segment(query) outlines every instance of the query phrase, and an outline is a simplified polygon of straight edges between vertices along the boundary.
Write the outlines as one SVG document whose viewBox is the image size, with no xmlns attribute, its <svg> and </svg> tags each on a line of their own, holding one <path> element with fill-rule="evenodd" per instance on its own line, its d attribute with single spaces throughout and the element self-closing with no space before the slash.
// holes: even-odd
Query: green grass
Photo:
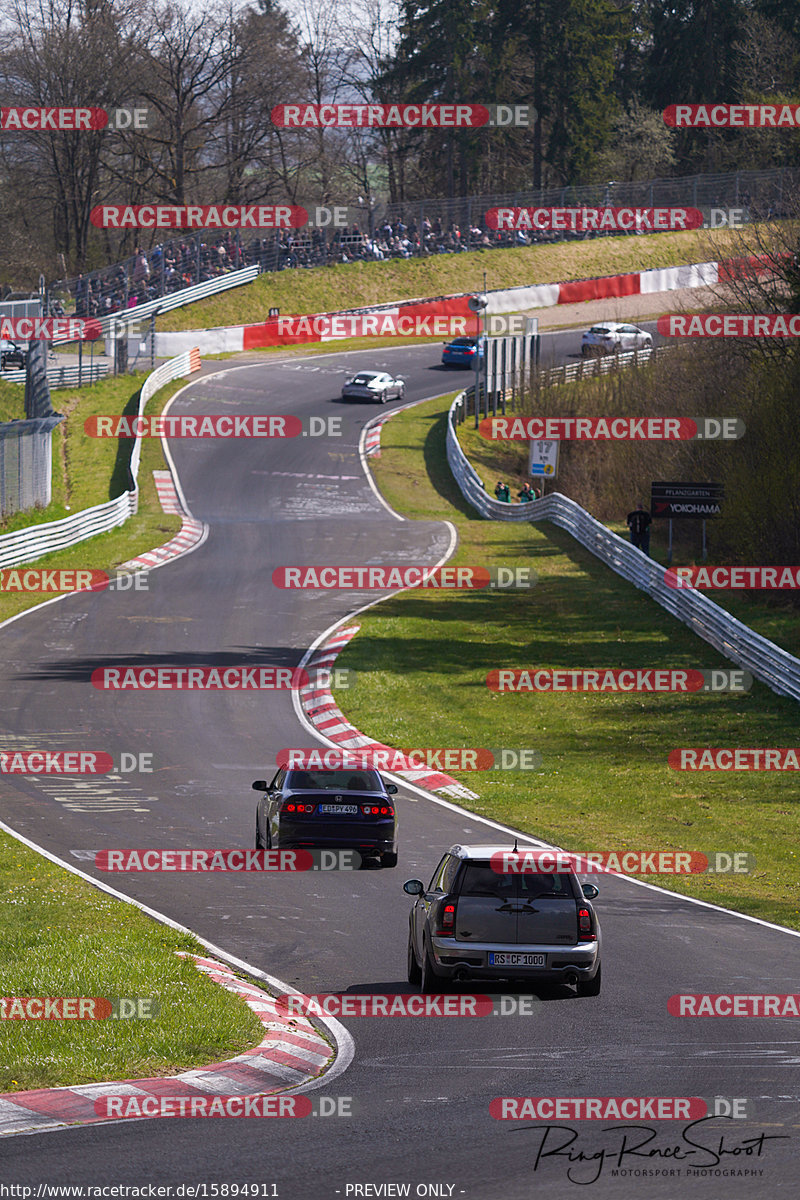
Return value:
<svg viewBox="0 0 800 1200">
<path fill-rule="evenodd" d="M 58 394 L 58 410 L 68 417 L 56 428 L 53 445 L 53 502 L 45 509 L 16 514 L 0 525 L 0 534 L 58 519 L 117 497 L 127 487 L 127 468 L 133 443 L 132 439 L 113 440 L 86 437 L 83 427 L 86 416 L 107 413 L 135 413 L 138 409 L 139 390 L 146 375 L 110 378 L 88 388 Z M 139 509 L 123 526 L 36 561 L 35 568 L 96 568 L 110 572 L 121 563 L 168 541 L 181 527 L 180 517 L 162 512 L 151 472 L 166 467 L 159 438 L 144 438 L 139 475 Z M 0 592 L 0 622 L 41 602 L 45 597 L 38 593 Z M 186 383 L 185 378 L 168 383 L 148 402 L 147 413 L 161 413 L 169 398 Z"/>
<path fill-rule="evenodd" d="M 260 275 L 253 283 L 170 312 L 156 319 L 158 331 L 217 327 L 266 321 L 270 307 L 278 307 L 283 315 L 336 311 L 373 304 L 451 294 L 483 289 L 483 274 L 490 290 L 645 270 L 708 260 L 733 251 L 730 232 L 694 231 L 560 243 L 519 248 L 436 255 L 426 258 L 368 263 L 360 262 L 310 269 L 293 269 Z"/>
<path fill-rule="evenodd" d="M 262 1024 L 240 999 L 211 982 L 174 950 L 206 953 L 195 939 L 163 927 L 124 903 L 111 898 L 7 836 L 0 834 L 0 887 L 4 921 L 0 993 L 4 996 L 136 996 L 157 998 L 161 1011 L 153 1020 L 57 1021 L 0 1021 L 0 1091 L 16 1091 L 105 1080 L 169 1074 L 232 1056 L 262 1040 Z M 106 380 L 90 388 L 56 394 L 56 408 L 68 416 L 54 435 L 53 503 L 44 511 L 14 515 L 1 531 L 58 518 L 117 496 L 125 487 L 126 469 L 133 442 L 90 439 L 83 434 L 83 421 L 91 414 L 135 412 L 144 375 Z M 180 526 L 180 518 L 162 513 L 151 472 L 165 467 L 159 439 L 144 439 L 139 479 L 139 511 L 120 528 L 36 561 L 37 568 L 94 567 L 111 571 L 116 565 L 166 541 Z M 0 593 L 0 621 L 42 602 L 42 594 Z M 185 380 L 169 382 L 148 404 L 147 413 L 158 413 Z"/>
<path fill-rule="evenodd" d="M 0 982 L 1 996 L 150 997 L 158 1002 L 158 1015 L 148 1020 L 0 1020 L 0 1093 L 129 1078 L 167 1075 L 231 1057 L 260 1042 L 263 1032 L 259 1020 L 239 998 L 202 975 L 191 961 L 175 955 L 177 950 L 204 955 L 208 952 L 193 938 L 163 926 L 45 859 L 7 835 L 0 834 L 0 888 L 3 898 L 3 949 Z"/>
<path fill-rule="evenodd" d="M 800 657 L 800 623 L 797 609 L 789 603 L 765 602 L 757 591 L 740 593 L 729 590 L 704 589 L 703 594 L 729 613 L 793 655 Z M 482 437 L 474 427 L 474 417 L 468 417 L 458 429 L 461 447 L 492 494 L 497 480 L 502 479 L 509 483 L 513 500 L 523 482 L 527 482 L 528 448 L 526 442 L 493 442 Z M 701 534 L 698 523 L 676 521 L 672 566 L 690 565 L 701 562 Z M 667 531 L 665 522 L 655 522 L 651 530 L 650 554 L 655 560 L 667 565 Z M 607 522 L 607 527 L 628 541 L 629 532 L 624 521 Z M 560 490 L 557 483 L 548 483 L 548 491 Z M 709 565 L 717 561 L 710 555 Z"/>
<path fill-rule="evenodd" d="M 531 772 L 456 772 L 456 777 L 480 795 L 471 810 L 574 850 L 659 849 L 750 851 L 757 859 L 751 876 L 647 876 L 668 888 L 800 929 L 797 779 L 777 773 L 675 772 L 666 764 L 670 749 L 681 746 L 790 746 L 796 743 L 797 705 L 758 684 L 746 695 L 496 694 L 484 685 L 487 671 L 501 667 L 721 667 L 730 664 L 652 601 L 600 563 L 567 534 L 548 523 L 512 525 L 482 520 L 462 499 L 444 456 L 447 401 L 438 399 L 397 415 L 383 428 L 381 457 L 373 469 L 386 501 L 407 517 L 452 520 L 460 537 L 455 563 L 532 566 L 538 574 L 538 586 L 527 592 L 408 592 L 359 616 L 361 630 L 337 661 L 360 672 L 360 688 L 348 698 L 347 716 L 367 735 L 396 746 L 532 747 L 542 754 L 542 769 Z"/>
<path fill-rule="evenodd" d="M 24 385 L 16 384 L 0 379 L 0 423 L 18 419 L 24 419 L 25 413 L 24 397 L 25 393 Z"/>
</svg>

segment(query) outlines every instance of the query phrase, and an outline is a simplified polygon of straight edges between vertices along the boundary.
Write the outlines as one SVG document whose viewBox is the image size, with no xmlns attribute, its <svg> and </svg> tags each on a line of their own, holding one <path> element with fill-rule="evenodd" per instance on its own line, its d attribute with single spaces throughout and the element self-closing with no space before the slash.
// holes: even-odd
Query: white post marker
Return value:
<svg viewBox="0 0 800 1200">
<path fill-rule="evenodd" d="M 529 444 L 529 468 L 528 473 L 533 477 L 549 478 L 554 479 L 557 475 L 559 444 L 558 440 L 532 440 Z M 542 495 L 544 495 L 544 482 L 542 488 Z"/>
</svg>

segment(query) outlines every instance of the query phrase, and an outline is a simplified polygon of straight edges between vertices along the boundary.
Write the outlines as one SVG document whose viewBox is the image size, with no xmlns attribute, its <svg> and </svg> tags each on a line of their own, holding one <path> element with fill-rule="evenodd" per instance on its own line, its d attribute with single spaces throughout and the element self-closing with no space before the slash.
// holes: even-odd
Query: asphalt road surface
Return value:
<svg viewBox="0 0 800 1200">
<path fill-rule="evenodd" d="M 102 692 L 88 680 L 96 666 L 233 664 L 293 666 L 320 633 L 375 593 L 281 592 L 270 584 L 273 567 L 286 564 L 436 562 L 448 547 L 448 531 L 440 523 L 398 521 L 367 485 L 357 452 L 360 430 L 379 409 L 337 401 L 344 375 L 368 365 L 406 375 L 408 401 L 449 391 L 468 373 L 444 372 L 428 347 L 231 366 L 210 364 L 173 405 L 172 412 L 271 412 L 342 418 L 343 436 L 267 441 L 174 441 L 171 448 L 190 510 L 210 526 L 208 540 L 195 552 L 150 574 L 148 591 L 75 594 L 0 630 L 3 747 L 58 745 L 153 754 L 154 773 L 110 781 L 31 783 L 6 775 L 0 784 L 4 821 L 45 848 L 185 925 L 224 949 L 305 992 L 414 991 L 404 981 L 409 877 L 427 878 L 449 844 L 494 838 L 492 830 L 460 808 L 400 788 L 401 855 L 398 869 L 320 875 L 100 875 L 91 863 L 94 850 L 115 847 L 251 847 L 256 796 L 249 783 L 267 774 L 279 748 L 312 743 L 298 726 L 289 693 Z M 410 1194 L 515 1200 L 591 1187 L 594 1198 L 796 1196 L 800 1039 L 791 1020 L 680 1020 L 667 1015 L 667 998 L 675 992 L 793 992 L 797 978 L 796 937 L 632 882 L 603 877 L 597 905 L 605 934 L 603 995 L 577 1000 L 568 989 L 541 995 L 529 1016 L 473 1019 L 345 1019 L 356 1046 L 352 1066 L 318 1094 L 348 1097 L 353 1116 L 296 1120 L 152 1120 L 78 1128 L 4 1139 L 0 1145 L 0 1184 L 271 1184 L 282 1200 Z M 681 1143 L 683 1124 L 643 1121 L 653 1132 L 628 1129 L 628 1153 L 619 1158 L 623 1132 L 599 1122 L 556 1122 L 560 1130 L 489 1117 L 493 1096 L 746 1097 L 748 1116 L 709 1122 L 688 1135 L 715 1153 Z M 545 363 L 575 353 L 580 339 L 572 332 L 545 339 Z"/>
</svg>

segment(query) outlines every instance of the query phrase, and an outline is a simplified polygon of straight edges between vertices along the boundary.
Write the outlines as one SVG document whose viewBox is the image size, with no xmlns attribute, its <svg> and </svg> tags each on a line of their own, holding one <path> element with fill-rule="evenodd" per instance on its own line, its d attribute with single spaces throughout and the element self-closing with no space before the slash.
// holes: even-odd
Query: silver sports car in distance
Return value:
<svg viewBox="0 0 800 1200">
<path fill-rule="evenodd" d="M 394 378 L 386 372 L 366 371 L 361 371 L 346 381 L 343 386 L 341 395 L 343 400 L 352 399 L 374 400 L 384 404 L 388 399 L 403 399 L 405 387 L 402 378 Z"/>
</svg>

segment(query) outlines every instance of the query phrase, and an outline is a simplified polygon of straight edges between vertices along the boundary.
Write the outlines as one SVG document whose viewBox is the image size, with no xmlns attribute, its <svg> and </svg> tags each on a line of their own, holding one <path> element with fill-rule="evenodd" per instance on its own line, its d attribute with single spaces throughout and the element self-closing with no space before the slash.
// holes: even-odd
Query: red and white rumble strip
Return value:
<svg viewBox="0 0 800 1200">
<path fill-rule="evenodd" d="M 120 570 L 133 571 L 152 568 L 180 556 L 196 546 L 204 539 L 207 533 L 207 527 L 200 521 L 185 512 L 181 505 L 170 471 L 154 471 L 153 475 L 162 509 L 165 513 L 176 513 L 182 517 L 182 526 L 180 531 L 165 544 L 121 564 Z"/>
<path fill-rule="evenodd" d="M 264 1036 L 259 1045 L 225 1062 L 217 1062 L 173 1076 L 131 1080 L 3 1094 L 0 1098 L 0 1135 L 42 1131 L 61 1126 L 156 1115 L 151 1109 L 157 1098 L 167 1096 L 176 1100 L 176 1111 L 165 1115 L 191 1115 L 191 1100 L 200 1100 L 205 1108 L 217 1097 L 239 1097 L 245 1105 L 248 1097 L 263 1093 L 273 1094 L 318 1078 L 333 1056 L 333 1049 L 302 1014 L 289 1019 L 278 1011 L 276 998 L 255 986 L 236 977 L 230 967 L 210 958 L 184 955 L 194 959 L 196 966 L 215 982 L 242 997 L 264 1026 Z M 126 1098 L 123 1106 L 109 1102 L 121 1096 Z M 186 1100 L 181 1114 L 178 1110 L 181 1098 Z"/>
<path fill-rule="evenodd" d="M 305 716 L 320 733 L 344 749 L 360 749 L 366 747 L 385 751 L 391 755 L 395 753 L 392 748 L 367 737 L 350 724 L 335 702 L 330 690 L 312 683 L 299 689 L 300 702 Z M 421 787 L 461 799 L 478 799 L 477 795 L 443 772 L 423 768 L 418 770 L 398 770 L 397 774 Z M 304 667 L 312 678 L 321 670 L 331 671 L 337 656 L 361 627 L 354 625 L 336 631 L 322 646 L 318 647 Z"/>
</svg>

